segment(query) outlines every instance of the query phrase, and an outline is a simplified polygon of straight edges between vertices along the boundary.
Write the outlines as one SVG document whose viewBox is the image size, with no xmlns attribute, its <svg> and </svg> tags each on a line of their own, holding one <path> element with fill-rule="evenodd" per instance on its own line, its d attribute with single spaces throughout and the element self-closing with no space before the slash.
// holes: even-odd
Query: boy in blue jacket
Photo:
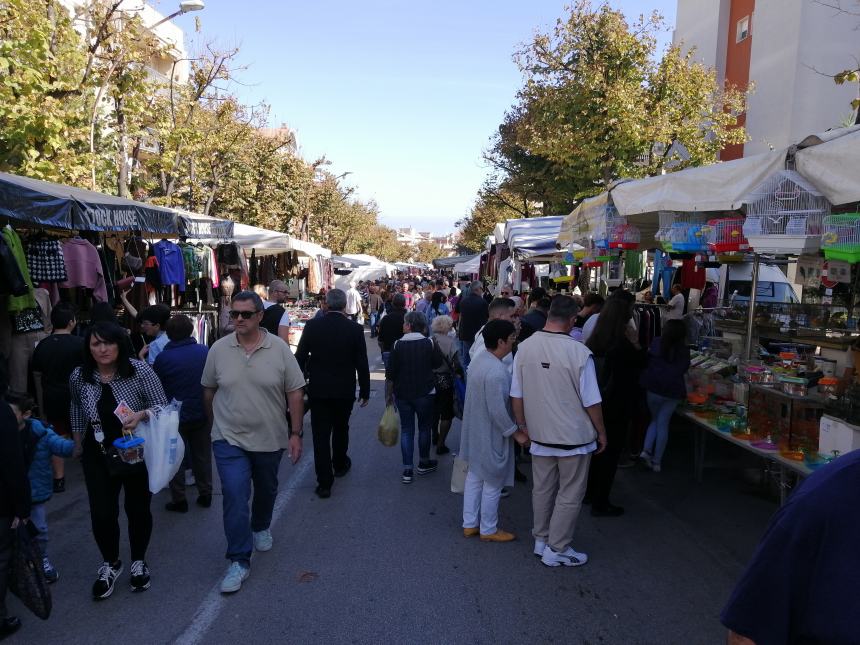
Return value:
<svg viewBox="0 0 860 645">
<path fill-rule="evenodd" d="M 6 399 L 15 414 L 21 434 L 21 442 L 24 447 L 25 461 L 28 465 L 32 499 L 30 520 L 38 531 L 36 538 L 42 553 L 44 574 L 49 583 L 57 582 L 59 574 L 50 561 L 47 554 L 48 534 L 46 504 L 53 494 L 53 481 L 52 456 L 71 457 L 74 450 L 74 441 L 60 437 L 49 427 L 44 426 L 40 420 L 31 417 L 34 403 L 27 395 L 11 392 L 6 395 Z"/>
</svg>

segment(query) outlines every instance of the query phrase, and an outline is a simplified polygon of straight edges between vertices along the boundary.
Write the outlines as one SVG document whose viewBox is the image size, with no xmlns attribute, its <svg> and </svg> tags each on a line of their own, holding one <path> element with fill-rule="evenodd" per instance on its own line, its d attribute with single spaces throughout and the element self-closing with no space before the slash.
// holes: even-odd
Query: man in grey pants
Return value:
<svg viewBox="0 0 860 645">
<path fill-rule="evenodd" d="M 580 566 L 588 561 L 587 555 L 573 550 L 571 543 L 585 492 L 591 455 L 605 450 L 607 441 L 595 368 L 590 350 L 569 336 L 578 308 L 572 297 L 560 296 L 553 300 L 545 327 L 520 344 L 514 363 L 511 391 L 513 413 L 519 430 L 526 432 L 531 440 L 535 553 L 546 566 Z"/>
</svg>

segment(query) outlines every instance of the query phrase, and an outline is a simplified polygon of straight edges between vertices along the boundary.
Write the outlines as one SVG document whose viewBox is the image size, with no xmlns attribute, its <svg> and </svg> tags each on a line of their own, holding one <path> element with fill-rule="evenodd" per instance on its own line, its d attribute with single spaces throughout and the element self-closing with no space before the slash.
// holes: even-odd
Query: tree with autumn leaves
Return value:
<svg viewBox="0 0 860 645">
<path fill-rule="evenodd" d="M 578 0 L 550 32 L 538 34 L 513 57 L 524 77 L 524 85 L 484 156 L 491 171 L 469 216 L 459 222 L 464 249 L 477 251 L 495 224 L 494 217 L 509 218 L 565 214 L 582 198 L 602 192 L 615 179 L 643 177 L 717 161 L 719 151 L 726 145 L 745 141 L 745 132 L 736 119 L 745 109 L 745 92 L 718 84 L 715 71 L 695 62 L 691 52 L 685 55 L 674 45 L 658 57 L 657 34 L 667 27 L 658 13 L 629 22 L 623 14 L 606 3 Z"/>
<path fill-rule="evenodd" d="M 0 171 L 69 184 L 233 220 L 312 239 L 338 253 L 367 253 L 391 262 L 408 259 L 416 251 L 399 243 L 395 231 L 380 224 L 376 204 L 362 202 L 328 170 L 325 158 L 308 162 L 297 155 L 289 134 L 268 131 L 269 106 L 244 104 L 229 90 L 238 73 L 235 49 L 223 50 L 206 42 L 191 59 L 188 83 L 177 83 L 174 74 L 151 74 L 150 60 L 165 57 L 167 47 L 142 24 L 138 12 L 125 10 L 121 0 L 93 0 L 82 5 L 73 16 L 58 0 L 6 0 L 0 4 Z"/>
</svg>

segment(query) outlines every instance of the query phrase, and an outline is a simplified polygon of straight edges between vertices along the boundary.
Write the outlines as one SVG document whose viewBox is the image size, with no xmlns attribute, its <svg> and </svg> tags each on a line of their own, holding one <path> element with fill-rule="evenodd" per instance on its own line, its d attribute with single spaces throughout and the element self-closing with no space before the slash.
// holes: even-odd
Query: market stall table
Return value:
<svg viewBox="0 0 860 645">
<path fill-rule="evenodd" d="M 760 449 L 755 447 L 748 441 L 735 437 L 731 433 L 721 432 L 714 423 L 700 417 L 688 410 L 680 410 L 678 416 L 693 422 L 699 431 L 694 435 L 694 472 L 697 483 L 701 483 L 703 476 L 706 441 L 706 431 L 722 439 L 777 465 L 779 469 L 780 497 L 780 504 L 785 503 L 787 486 L 787 472 L 792 472 L 803 479 L 814 471 L 804 463 L 784 457 L 779 452 Z"/>
</svg>

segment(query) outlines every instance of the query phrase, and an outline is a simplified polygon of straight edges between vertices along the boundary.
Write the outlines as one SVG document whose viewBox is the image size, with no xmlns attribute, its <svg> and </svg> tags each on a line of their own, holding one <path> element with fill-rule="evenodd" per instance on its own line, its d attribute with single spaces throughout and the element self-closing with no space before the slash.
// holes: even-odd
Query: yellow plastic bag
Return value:
<svg viewBox="0 0 860 645">
<path fill-rule="evenodd" d="M 400 431 L 400 419 L 398 413 L 393 405 L 387 406 L 378 426 L 378 439 L 384 446 L 391 447 L 397 445 L 399 441 Z"/>
</svg>

